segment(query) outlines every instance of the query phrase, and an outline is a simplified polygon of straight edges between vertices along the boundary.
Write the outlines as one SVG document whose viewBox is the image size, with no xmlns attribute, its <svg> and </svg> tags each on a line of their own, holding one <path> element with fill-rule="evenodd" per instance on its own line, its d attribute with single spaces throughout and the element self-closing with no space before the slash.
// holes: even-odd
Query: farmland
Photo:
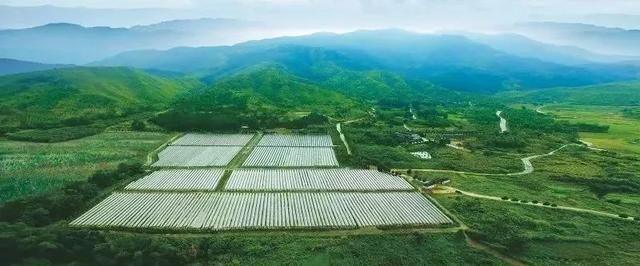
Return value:
<svg viewBox="0 0 640 266">
<path fill-rule="evenodd" d="M 154 166 L 226 166 L 242 148 L 241 146 L 169 146 L 158 154 L 159 160 L 152 165 Z"/>
<path fill-rule="evenodd" d="M 240 169 L 233 172 L 226 187 L 227 190 L 236 191 L 289 191 L 322 190 L 339 191 L 372 191 L 395 190 L 413 190 L 414 188 L 407 181 L 400 177 L 390 175 L 373 170 L 349 169 Z"/>
<path fill-rule="evenodd" d="M 261 146 L 255 148 L 247 160 L 243 165 L 250 167 L 300 167 L 323 166 L 339 166 L 332 147 L 259 147 Z"/>
<path fill-rule="evenodd" d="M 215 190 L 215 189 L 223 175 L 224 169 L 166 169 L 156 171 L 143 178 L 128 184 L 125 188 L 125 190 L 169 190 L 173 191 L 188 190 Z"/>
<path fill-rule="evenodd" d="M 244 146 L 254 136 L 251 134 L 206 134 L 190 133 L 183 136 L 177 140 L 171 143 L 170 145 L 187 146 Z"/>
<path fill-rule="evenodd" d="M 63 186 L 66 182 L 84 180 L 95 171 L 114 169 L 119 163 L 128 161 L 135 162 L 142 162 L 148 153 L 171 137 L 170 134 L 145 132 L 107 132 L 80 139 L 57 143 L 33 143 L 0 139 L 0 202 L 48 191 Z"/>
<path fill-rule="evenodd" d="M 429 201 L 420 194 L 415 192 L 364 193 L 224 193 L 115 193 L 71 223 L 73 225 L 108 227 L 128 227 L 213 230 L 247 229 L 302 228 L 348 228 L 368 226 L 435 225 L 453 223 L 450 219 L 443 214 Z"/>
<path fill-rule="evenodd" d="M 328 135 L 279 135 L 270 134 L 263 136 L 257 146 L 267 146 L 290 147 L 332 147 L 333 145 L 331 139 Z"/>
</svg>

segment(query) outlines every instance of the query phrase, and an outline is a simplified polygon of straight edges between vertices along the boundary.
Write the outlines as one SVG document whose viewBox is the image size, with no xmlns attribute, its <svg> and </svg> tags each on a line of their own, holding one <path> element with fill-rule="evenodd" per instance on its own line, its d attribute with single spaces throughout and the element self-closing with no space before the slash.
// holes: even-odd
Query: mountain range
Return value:
<svg viewBox="0 0 640 266">
<path fill-rule="evenodd" d="M 125 52 L 93 63 L 98 66 L 125 66 L 194 75 L 206 82 L 210 82 L 252 65 L 268 62 L 281 64 L 302 77 L 316 79 L 329 75 L 328 66 L 336 66 L 352 70 L 378 70 L 399 73 L 411 79 L 429 80 L 440 86 L 464 91 L 481 92 L 492 92 L 509 89 L 525 89 L 564 86 L 577 86 L 633 79 L 640 73 L 638 66 L 593 63 L 584 59 L 579 66 L 560 64 L 503 52 L 465 37 L 456 35 L 422 34 L 398 30 L 376 30 L 372 31 L 359 31 L 343 34 L 321 33 L 296 37 L 285 37 L 248 42 L 230 46 L 188 48 L 184 47 L 167 50 L 149 50 Z"/>
</svg>

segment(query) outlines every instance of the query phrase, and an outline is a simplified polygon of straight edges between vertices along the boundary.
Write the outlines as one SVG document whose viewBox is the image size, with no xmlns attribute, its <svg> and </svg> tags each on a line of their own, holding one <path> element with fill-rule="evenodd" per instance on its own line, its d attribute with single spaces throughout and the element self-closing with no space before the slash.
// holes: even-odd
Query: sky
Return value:
<svg viewBox="0 0 640 266">
<path fill-rule="evenodd" d="M 110 24 L 108 26 L 128 26 L 154 22 L 171 17 L 180 18 L 211 17 L 220 17 L 269 22 L 294 27 L 320 28 L 349 30 L 356 28 L 382 28 L 395 27 L 421 31 L 453 30 L 462 29 L 486 29 L 505 24 L 529 21 L 552 20 L 578 20 L 594 14 L 615 14 L 640 15 L 640 0 L 458 0 L 83 0 L 1 0 L 0 4 L 10 6 L 27 6 L 50 5 L 62 7 L 107 8 L 125 9 L 144 8 L 160 9 L 128 17 L 124 13 L 120 21 L 113 15 L 109 20 L 85 16 L 78 22 L 86 24 Z M 42 20 L 23 18 L 20 23 L 13 23 L 7 19 L 0 21 L 0 27 L 31 26 Z M 66 18 L 58 16 L 54 18 L 60 20 Z M 615 16 L 611 16 L 610 20 L 615 20 Z"/>
</svg>

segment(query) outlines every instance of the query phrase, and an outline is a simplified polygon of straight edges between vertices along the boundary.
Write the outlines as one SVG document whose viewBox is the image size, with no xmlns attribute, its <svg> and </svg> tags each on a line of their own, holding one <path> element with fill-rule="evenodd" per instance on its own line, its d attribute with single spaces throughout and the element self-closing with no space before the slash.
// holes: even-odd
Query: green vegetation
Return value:
<svg viewBox="0 0 640 266">
<path fill-rule="evenodd" d="M 632 81 L 630 82 L 625 82 L 605 84 L 580 87 L 567 87 L 547 89 L 526 92 L 520 91 L 505 92 L 499 96 L 509 102 L 522 103 L 548 104 L 561 103 L 576 105 L 616 106 L 640 106 L 640 81 Z"/>
<path fill-rule="evenodd" d="M 11 135 L 14 139 L 42 141 L 58 141 L 85 136 L 99 131 L 91 128 L 108 126 L 119 120 L 135 114 L 164 110 L 180 94 L 198 86 L 199 82 L 171 80 L 154 76 L 141 71 L 125 68 L 98 68 L 76 67 L 13 75 L 0 77 L 0 133 L 17 132 Z M 46 134 L 60 135 L 62 131 L 70 132 L 64 136 L 42 137 Z M 31 131 L 17 131 L 21 129 L 34 129 Z M 49 129 L 57 129 L 52 131 L 40 131 Z M 74 130 L 68 127 L 79 127 Z"/>
<path fill-rule="evenodd" d="M 114 169 L 121 162 L 144 162 L 148 153 L 169 139 L 170 135 L 162 133 L 140 132 L 106 132 L 97 135 L 60 143 L 34 143 L 5 140 L 0 139 L 0 182 L 0 202 L 1 202 L 31 194 L 44 192 L 61 187 L 67 182 L 87 179 L 94 171 Z"/>
<path fill-rule="evenodd" d="M 448 196 L 438 196 L 438 200 L 472 229 L 471 237 L 488 244 L 515 258 L 530 264 L 539 265 L 571 264 L 576 265 L 632 265 L 637 263 L 640 259 L 635 247 L 640 245 L 640 228 L 636 222 L 589 214 L 548 208 L 543 208 L 521 204 L 508 204 L 498 201 L 478 199 L 464 196 L 452 195 Z"/>
<path fill-rule="evenodd" d="M 640 154 L 640 136 L 637 129 L 640 128 L 640 119 L 635 117 L 630 113 L 635 109 L 631 107 L 603 106 L 583 106 L 560 104 L 546 107 L 543 110 L 553 115 L 556 119 L 573 123 L 604 124 L 608 125 L 608 131 L 604 132 L 597 132 L 581 130 L 579 134 L 580 138 L 591 143 L 596 147 L 606 149 L 627 153 L 631 153 Z"/>
</svg>

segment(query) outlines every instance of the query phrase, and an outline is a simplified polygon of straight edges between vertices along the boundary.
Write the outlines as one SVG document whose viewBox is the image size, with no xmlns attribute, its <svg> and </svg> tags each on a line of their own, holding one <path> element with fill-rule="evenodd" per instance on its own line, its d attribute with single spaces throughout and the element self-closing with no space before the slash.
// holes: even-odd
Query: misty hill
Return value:
<svg viewBox="0 0 640 266">
<path fill-rule="evenodd" d="M 637 68 L 605 65 L 583 66 L 570 66 L 548 62 L 532 58 L 525 58 L 502 52 L 460 36 L 419 34 L 397 30 L 382 30 L 380 31 L 360 31 L 344 34 L 323 33 L 297 37 L 285 37 L 244 43 L 229 47 L 178 48 L 165 51 L 135 51 L 123 53 L 95 63 L 97 65 L 126 66 L 203 75 L 209 81 L 233 73 L 238 70 L 252 65 L 267 62 L 275 62 L 286 66 L 306 78 L 321 76 L 327 65 L 334 65 L 353 70 L 379 70 L 400 73 L 412 79 L 428 80 L 444 87 L 467 91 L 489 92 L 513 88 L 540 88 L 562 86 L 576 86 L 631 79 L 639 72 Z"/>
<path fill-rule="evenodd" d="M 564 45 L 578 46 L 598 53 L 614 55 L 636 56 L 640 56 L 640 30 L 630 30 L 619 28 L 612 28 L 586 24 L 576 23 L 537 22 L 533 23 L 525 23 L 514 26 L 513 30 L 526 36 L 546 42 Z"/>
<path fill-rule="evenodd" d="M 195 20 L 175 20 L 156 24 L 126 28 L 96 27 L 84 27 L 79 25 L 66 23 L 56 23 L 24 29 L 0 30 L 0 57 L 12 58 L 22 60 L 49 63 L 84 64 L 126 51 L 140 49 L 166 49 L 179 46 L 220 45 L 244 41 L 251 36 L 251 30 L 258 24 L 226 19 L 199 19 Z"/>
<path fill-rule="evenodd" d="M 616 56 L 598 54 L 579 47 L 548 44 L 534 40 L 518 34 L 486 34 L 466 33 L 456 33 L 466 37 L 476 42 L 483 44 L 500 51 L 517 56 L 531 58 L 535 58 L 543 61 L 567 65 L 580 65 L 593 64 L 594 62 L 603 63 L 622 63 L 634 60 L 638 60 L 640 57 Z"/>
<path fill-rule="evenodd" d="M 17 60 L 5 58 L 0 58 L 0 75 L 16 74 L 51 69 L 72 67 L 72 65 L 47 64 L 43 64 L 34 62 L 24 61 Z"/>
<path fill-rule="evenodd" d="M 197 86 L 197 83 L 171 80 L 150 75 L 142 71 L 125 68 L 97 68 L 75 67 L 4 76 L 0 77 L 0 103 L 2 125 L 23 128 L 41 128 L 90 124 L 97 120 L 124 116 L 140 112 L 164 109 L 177 95 Z"/>
</svg>

